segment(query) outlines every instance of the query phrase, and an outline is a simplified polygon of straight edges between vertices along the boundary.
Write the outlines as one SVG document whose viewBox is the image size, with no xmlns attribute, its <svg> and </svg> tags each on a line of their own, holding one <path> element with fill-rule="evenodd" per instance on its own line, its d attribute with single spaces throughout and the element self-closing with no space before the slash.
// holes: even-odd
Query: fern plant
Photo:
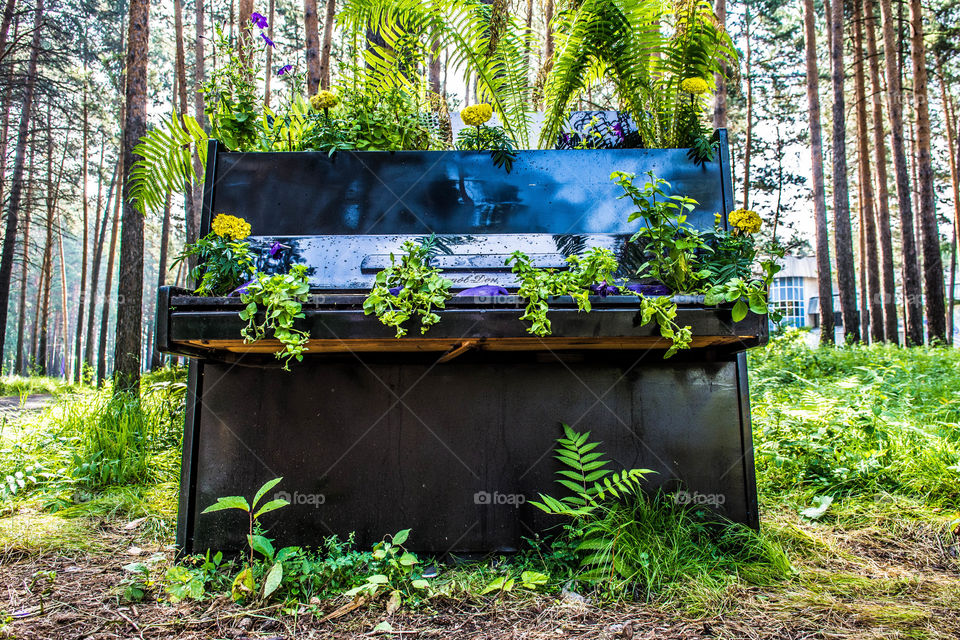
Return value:
<svg viewBox="0 0 960 640">
<path fill-rule="evenodd" d="M 562 424 L 563 436 L 558 439 L 554 457 L 562 463 L 555 481 L 572 493 L 558 498 L 539 493 L 540 501 L 531 501 L 532 505 L 549 514 L 566 517 L 573 522 L 566 528 L 579 539 L 575 550 L 581 555 L 580 566 L 581 570 L 580 579 L 590 582 L 599 582 L 616 570 L 618 542 L 602 524 L 606 513 L 615 504 L 640 499 L 644 477 L 654 472 L 649 469 L 626 469 L 616 472 L 607 468 L 610 463 L 597 448 L 602 443 L 589 441 L 590 432 L 579 433 L 566 424 Z"/>
<path fill-rule="evenodd" d="M 195 175 L 192 163 L 194 152 L 199 158 L 201 166 L 205 166 L 208 136 L 200 124 L 192 116 L 173 113 L 168 119 L 142 137 L 133 152 L 140 157 L 133 165 L 130 176 L 129 195 L 137 210 L 144 214 L 163 210 L 168 193 L 186 192 L 199 178 Z"/>
</svg>

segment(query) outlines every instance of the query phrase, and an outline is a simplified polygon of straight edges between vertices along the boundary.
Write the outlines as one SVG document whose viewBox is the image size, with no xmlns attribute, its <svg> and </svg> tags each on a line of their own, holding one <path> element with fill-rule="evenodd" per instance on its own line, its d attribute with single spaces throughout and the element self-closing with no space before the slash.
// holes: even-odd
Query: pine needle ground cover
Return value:
<svg viewBox="0 0 960 640">
<path fill-rule="evenodd" d="M 236 560 L 211 558 L 178 564 L 171 547 L 175 517 L 183 396 L 182 372 L 167 371 L 148 380 L 139 399 L 82 387 L 61 391 L 41 409 L 7 413 L 0 439 L 0 479 L 6 479 L 0 504 L 0 579 L 7 595 L 0 606 L 0 637 L 289 638 L 422 637 L 481 638 L 956 638 L 960 633 L 960 562 L 958 558 L 958 487 L 960 483 L 960 353 L 947 349 L 873 347 L 810 348 L 801 334 L 788 334 L 751 353 L 751 402 L 763 525 L 759 535 L 720 529 L 655 498 L 605 510 L 603 525 L 629 533 L 640 578 L 611 598 L 571 580 L 578 570 L 570 548 L 537 540 L 520 554 L 441 567 L 428 596 L 392 597 L 388 591 L 356 601 L 343 593 L 364 584 L 366 567 L 377 566 L 387 581 L 406 579 L 410 562 L 397 533 L 373 550 L 352 549 L 348 540 L 329 540 L 310 556 L 270 548 L 300 583 L 280 583 L 279 592 L 300 596 L 235 602 L 223 567 Z M 207 571 L 199 599 L 187 596 L 201 572 Z M 423 557 L 410 567 L 428 566 L 432 560 Z"/>
</svg>

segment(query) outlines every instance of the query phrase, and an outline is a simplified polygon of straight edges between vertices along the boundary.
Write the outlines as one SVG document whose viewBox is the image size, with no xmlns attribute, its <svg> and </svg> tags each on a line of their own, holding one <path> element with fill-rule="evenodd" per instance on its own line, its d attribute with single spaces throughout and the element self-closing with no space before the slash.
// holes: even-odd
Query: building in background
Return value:
<svg viewBox="0 0 960 640">
<path fill-rule="evenodd" d="M 775 276 L 770 288 L 770 302 L 783 316 L 782 327 L 810 328 L 816 334 L 820 328 L 819 299 L 816 257 L 812 255 L 787 255 L 781 262 L 783 269 Z M 833 305 L 837 332 L 837 340 L 842 341 L 843 337 L 842 332 L 843 325 L 840 307 L 839 294 L 835 292 Z M 960 328 L 960 304 L 954 307 L 955 327 Z M 954 299 L 960 300 L 960 283 L 957 283 Z M 959 344 L 960 340 L 955 338 L 954 344 Z M 837 291 L 835 282 L 832 290 Z"/>
</svg>

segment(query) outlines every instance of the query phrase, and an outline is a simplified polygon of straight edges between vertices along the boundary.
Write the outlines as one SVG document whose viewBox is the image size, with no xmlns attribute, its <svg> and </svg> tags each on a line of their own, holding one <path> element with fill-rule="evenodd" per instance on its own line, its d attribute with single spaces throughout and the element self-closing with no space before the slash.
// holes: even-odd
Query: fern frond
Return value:
<svg viewBox="0 0 960 640">
<path fill-rule="evenodd" d="M 140 156 L 131 169 L 128 196 L 140 213 L 162 210 L 168 194 L 185 191 L 200 179 L 194 173 L 192 162 L 194 153 L 198 154 L 202 167 L 206 162 L 206 148 L 207 134 L 194 118 L 188 115 L 179 116 L 174 112 L 170 118 L 141 138 L 133 152 Z"/>
</svg>

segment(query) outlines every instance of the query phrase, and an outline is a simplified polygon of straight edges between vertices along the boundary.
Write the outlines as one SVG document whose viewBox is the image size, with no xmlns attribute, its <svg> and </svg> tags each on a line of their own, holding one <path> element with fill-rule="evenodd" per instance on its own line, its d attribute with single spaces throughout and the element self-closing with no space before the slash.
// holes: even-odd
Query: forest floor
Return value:
<svg viewBox="0 0 960 640">
<path fill-rule="evenodd" d="M 842 526 L 807 522 L 787 511 L 765 515 L 765 521 L 790 552 L 794 576 L 768 587 L 731 585 L 720 605 L 707 615 L 693 615 L 663 604 L 630 604 L 599 607 L 556 595 L 509 595 L 505 598 L 476 596 L 430 602 L 416 610 L 401 609 L 388 616 L 383 600 L 326 621 L 322 619 L 349 601 L 345 598 L 316 603 L 281 612 L 278 605 L 264 608 L 241 608 L 224 595 L 202 602 L 124 602 L 120 597 L 124 565 L 160 551 L 172 559 L 173 549 L 161 547 L 142 527 L 143 520 L 67 518 L 26 508 L 0 518 L 0 616 L 0 637 L 37 640 L 131 638 L 359 638 L 363 637 L 513 639 L 580 638 L 768 638 L 797 640 L 809 638 L 960 638 L 960 574 L 956 534 L 910 512 L 909 506 L 887 504 Z M 375 625 L 388 619 L 394 633 L 373 632 Z"/>
</svg>

